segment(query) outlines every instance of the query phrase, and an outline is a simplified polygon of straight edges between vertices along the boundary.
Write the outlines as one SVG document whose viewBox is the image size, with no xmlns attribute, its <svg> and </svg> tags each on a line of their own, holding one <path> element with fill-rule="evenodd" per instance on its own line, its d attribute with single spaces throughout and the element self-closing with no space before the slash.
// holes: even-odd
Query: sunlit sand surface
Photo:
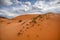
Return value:
<svg viewBox="0 0 60 40">
<path fill-rule="evenodd" d="M 60 27 L 60 24 L 59 26 L 60 20 L 60 14 L 57 14 L 49 13 L 47 14 L 35 14 L 25 15 L 19 16 L 17 17 L 12 19 L 0 18 L 0 40 L 60 40 L 59 36 L 60 38 L 60 36 L 59 32 L 60 34 L 60 29 L 59 31 Z"/>
</svg>

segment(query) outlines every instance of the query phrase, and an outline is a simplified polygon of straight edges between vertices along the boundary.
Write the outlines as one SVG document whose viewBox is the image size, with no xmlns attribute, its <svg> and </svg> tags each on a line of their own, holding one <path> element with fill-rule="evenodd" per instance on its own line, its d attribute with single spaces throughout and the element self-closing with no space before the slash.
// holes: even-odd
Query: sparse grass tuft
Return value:
<svg viewBox="0 0 60 40">
<path fill-rule="evenodd" d="M 22 20 L 19 20 L 19 22 L 22 22 Z"/>
<path fill-rule="evenodd" d="M 18 32 L 20 33 L 17 34 L 18 36 L 22 34 L 23 33 Z"/>
</svg>

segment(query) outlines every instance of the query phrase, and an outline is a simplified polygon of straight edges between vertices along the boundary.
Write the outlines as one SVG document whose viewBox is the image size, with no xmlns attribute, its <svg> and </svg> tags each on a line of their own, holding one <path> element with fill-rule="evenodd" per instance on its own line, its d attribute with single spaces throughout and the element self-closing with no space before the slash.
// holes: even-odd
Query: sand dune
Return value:
<svg viewBox="0 0 60 40">
<path fill-rule="evenodd" d="M 0 18 L 0 40 L 60 40 L 59 36 L 60 38 L 60 24 L 59 26 L 60 22 L 60 14 L 48 13 L 46 14 L 35 14 L 25 15 L 19 16 L 15 18 L 11 19 L 4 18 Z"/>
</svg>

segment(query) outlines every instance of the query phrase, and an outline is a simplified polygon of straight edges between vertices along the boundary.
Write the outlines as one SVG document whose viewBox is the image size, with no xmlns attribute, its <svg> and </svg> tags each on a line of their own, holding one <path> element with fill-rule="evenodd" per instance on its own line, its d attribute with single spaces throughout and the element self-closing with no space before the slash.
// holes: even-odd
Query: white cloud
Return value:
<svg viewBox="0 0 60 40">
<path fill-rule="evenodd" d="M 32 6 L 34 7 L 41 10 L 43 12 L 47 10 L 48 8 L 46 7 L 50 7 L 46 4 L 45 3 L 44 1 L 36 1 L 36 3 Z"/>
<path fill-rule="evenodd" d="M 12 18 L 18 16 L 17 14 L 12 13 L 7 10 L 0 10 L 0 16 L 8 18 Z"/>
<path fill-rule="evenodd" d="M 31 2 L 27 1 L 28 2 L 23 2 L 16 0 L 0 0 L 0 4 L 3 5 L 5 5 L 9 7 L 4 7 L 1 9 L 0 10 L 0 16 L 7 17 L 7 18 L 11 18 L 15 17 L 19 15 L 26 14 L 30 14 L 35 13 L 33 14 L 39 13 L 37 14 L 41 13 L 52 12 L 57 12 L 58 13 L 59 12 L 60 14 L 60 3 L 57 2 L 60 2 L 60 0 L 51 0 L 48 2 L 46 2 L 46 0 L 41 1 L 43 0 L 37 0 L 32 6 Z"/>
<path fill-rule="evenodd" d="M 37 0 L 35 4 L 34 5 L 35 8 L 40 9 L 41 9 L 41 11 L 45 13 L 45 12 L 55 12 L 56 11 L 57 12 L 55 9 L 59 10 L 57 8 L 59 7 L 60 9 L 60 4 L 57 3 L 60 2 L 60 0 L 50 0 L 50 2 L 46 2 L 46 0 L 42 1 L 41 0 Z M 38 11 L 39 11 L 39 10 L 38 9 Z M 48 11 L 48 10 L 49 10 L 50 11 Z M 51 11 L 51 10 L 52 10 L 53 11 Z"/>
</svg>

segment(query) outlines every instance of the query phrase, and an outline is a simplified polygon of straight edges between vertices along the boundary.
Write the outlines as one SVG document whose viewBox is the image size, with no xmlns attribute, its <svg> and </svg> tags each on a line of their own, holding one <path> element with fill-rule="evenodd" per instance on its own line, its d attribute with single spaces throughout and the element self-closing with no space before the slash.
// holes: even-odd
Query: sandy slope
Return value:
<svg viewBox="0 0 60 40">
<path fill-rule="evenodd" d="M 56 14 L 50 13 L 47 14 L 42 15 L 40 14 L 41 15 L 37 14 L 27 15 L 19 16 L 15 18 L 12 19 L 0 18 L 0 40 L 59 40 L 59 37 L 60 33 L 59 35 L 60 31 L 59 28 L 60 30 L 60 24 L 59 26 L 60 21 L 59 17 L 60 19 L 60 14 Z"/>
</svg>

